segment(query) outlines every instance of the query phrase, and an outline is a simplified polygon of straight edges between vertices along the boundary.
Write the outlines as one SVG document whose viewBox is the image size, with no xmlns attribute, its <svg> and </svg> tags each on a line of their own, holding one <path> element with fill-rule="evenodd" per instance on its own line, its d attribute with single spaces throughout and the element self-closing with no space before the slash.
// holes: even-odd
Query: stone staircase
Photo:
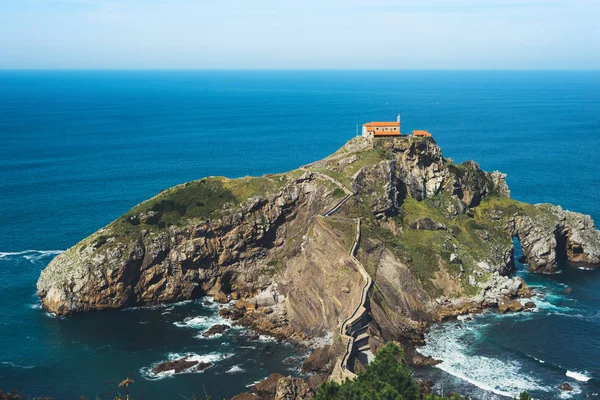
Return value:
<svg viewBox="0 0 600 400">
<path fill-rule="evenodd" d="M 345 352 L 336 365 L 332 374 L 332 379 L 341 382 L 347 378 L 352 379 L 356 377 L 354 365 L 356 360 L 359 360 L 363 365 L 367 365 L 374 357 L 370 349 L 369 340 L 370 336 L 368 331 L 370 319 L 368 307 L 368 293 L 373 284 L 371 277 L 359 261 L 355 256 L 359 244 L 361 232 L 361 222 L 359 217 L 353 219 L 333 216 L 354 194 L 338 181 L 327 175 L 314 171 L 310 172 L 321 178 L 334 183 L 347 194 L 329 209 L 321 214 L 324 217 L 329 217 L 349 221 L 353 221 L 356 225 L 356 233 L 352 247 L 349 254 L 352 261 L 363 278 L 364 283 L 361 289 L 361 293 L 360 300 L 353 312 L 349 317 L 342 322 L 340 329 L 340 335 L 346 342 L 346 347 Z"/>
</svg>

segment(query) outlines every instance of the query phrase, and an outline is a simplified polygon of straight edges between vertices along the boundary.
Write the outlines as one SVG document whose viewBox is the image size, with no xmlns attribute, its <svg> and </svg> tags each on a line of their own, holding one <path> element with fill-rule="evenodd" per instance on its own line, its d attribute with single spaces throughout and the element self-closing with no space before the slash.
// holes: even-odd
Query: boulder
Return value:
<svg viewBox="0 0 600 400">
<path fill-rule="evenodd" d="M 317 372 L 324 373 L 331 373 L 333 369 L 337 356 L 332 345 L 326 345 L 315 350 L 303 363 L 302 366 L 302 372 L 305 373 Z"/>
<path fill-rule="evenodd" d="M 508 300 L 499 302 L 498 305 L 498 311 L 503 314 L 504 314 L 508 312 L 519 312 L 523 310 L 524 306 L 518 300 L 514 299 L 512 300 Z"/>
<path fill-rule="evenodd" d="M 535 309 L 537 306 L 534 302 L 530 301 L 527 301 L 524 305 L 524 309 L 529 310 Z"/>
<path fill-rule="evenodd" d="M 314 394 L 307 383 L 302 378 L 294 378 L 290 376 L 278 379 L 275 396 L 275 400 L 309 400 L 314 398 Z"/>
<path fill-rule="evenodd" d="M 435 383 L 431 380 L 425 379 L 426 380 L 422 380 L 418 381 L 419 391 L 422 393 L 427 394 L 431 394 L 433 390 L 434 384 Z"/>
<path fill-rule="evenodd" d="M 310 389 L 315 393 L 316 393 L 318 389 L 321 385 L 329 380 L 329 374 L 313 374 L 315 375 L 310 375 L 307 380 L 307 383 Z"/>
<path fill-rule="evenodd" d="M 454 264 L 462 264 L 462 261 L 459 257 L 459 256 L 454 253 L 452 253 L 449 258 L 450 262 Z"/>
<path fill-rule="evenodd" d="M 411 361 L 412 365 L 421 367 L 422 366 L 434 366 L 441 363 L 442 362 L 441 360 L 437 360 L 429 356 L 426 356 L 419 353 L 415 352 L 412 357 Z"/>
<path fill-rule="evenodd" d="M 226 294 L 222 292 L 217 292 L 214 296 L 213 300 L 215 301 L 213 302 L 224 304 L 228 302 L 228 299 Z"/>
<path fill-rule="evenodd" d="M 187 357 L 179 359 L 170 361 L 163 362 L 159 364 L 152 368 L 152 373 L 157 374 L 168 371 L 173 371 L 176 373 L 180 373 L 186 371 L 199 364 L 198 361 L 191 360 Z"/>
<path fill-rule="evenodd" d="M 212 363 L 208 362 L 199 362 L 197 366 L 196 364 L 195 370 L 198 371 L 202 371 L 212 366 Z"/>
<path fill-rule="evenodd" d="M 574 389 L 569 383 L 565 382 L 558 387 L 559 390 L 566 391 L 573 391 Z"/>
<path fill-rule="evenodd" d="M 447 228 L 444 224 L 436 222 L 429 217 L 425 217 L 420 219 L 409 224 L 410 227 L 417 230 L 427 230 L 431 231 L 438 230 L 444 230 Z"/>
<path fill-rule="evenodd" d="M 221 334 L 230 329 L 230 326 L 225 324 L 216 324 L 218 325 L 214 325 L 202 334 L 203 337 L 210 337 L 219 334 Z"/>
<path fill-rule="evenodd" d="M 262 396 L 267 395 L 274 396 L 276 392 L 279 379 L 283 377 L 283 376 L 279 374 L 273 373 L 266 378 L 259 382 L 253 386 L 252 391 Z"/>
</svg>

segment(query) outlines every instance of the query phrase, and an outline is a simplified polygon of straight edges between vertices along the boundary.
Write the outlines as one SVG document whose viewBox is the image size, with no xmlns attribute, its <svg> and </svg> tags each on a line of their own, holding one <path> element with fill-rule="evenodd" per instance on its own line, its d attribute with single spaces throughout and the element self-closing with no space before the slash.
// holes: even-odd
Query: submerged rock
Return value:
<svg viewBox="0 0 600 400">
<path fill-rule="evenodd" d="M 216 324 L 218 325 L 214 325 L 202 334 L 203 337 L 209 337 L 213 336 L 217 334 L 221 334 L 230 329 L 230 326 L 225 324 Z"/>
<path fill-rule="evenodd" d="M 207 368 L 211 366 L 211 363 L 200 362 L 193 360 L 188 357 L 183 357 L 183 358 L 175 360 L 163 362 L 155 366 L 152 370 L 152 374 L 158 374 L 163 372 L 172 371 L 177 374 L 187 371 L 194 367 L 199 371 Z"/>
<path fill-rule="evenodd" d="M 569 383 L 565 382 L 558 386 L 559 390 L 566 391 L 573 391 L 574 389 Z"/>
</svg>

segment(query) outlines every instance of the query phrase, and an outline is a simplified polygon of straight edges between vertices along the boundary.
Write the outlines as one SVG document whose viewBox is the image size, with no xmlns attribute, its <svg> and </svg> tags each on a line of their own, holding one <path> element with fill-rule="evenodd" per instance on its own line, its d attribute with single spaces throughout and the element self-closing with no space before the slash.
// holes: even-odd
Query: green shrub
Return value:
<svg viewBox="0 0 600 400">
<path fill-rule="evenodd" d="M 423 400 L 462 399 L 461 395 L 453 395 L 449 398 L 443 398 L 433 395 L 423 395 L 420 391 L 408 368 L 404 362 L 403 352 L 396 344 L 389 343 L 380 349 L 375 360 L 367 366 L 365 370 L 359 373 L 355 380 L 347 380 L 343 383 L 327 382 L 319 387 L 315 400 L 347 400 L 351 399 L 362 400 Z"/>
</svg>

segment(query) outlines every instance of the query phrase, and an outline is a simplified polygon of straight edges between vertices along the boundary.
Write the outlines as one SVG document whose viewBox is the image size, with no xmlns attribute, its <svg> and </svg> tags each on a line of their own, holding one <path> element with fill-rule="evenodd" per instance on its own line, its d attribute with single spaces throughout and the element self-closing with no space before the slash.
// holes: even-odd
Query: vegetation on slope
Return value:
<svg viewBox="0 0 600 400">
<path fill-rule="evenodd" d="M 137 205 L 108 226 L 108 231 L 95 238 L 95 247 L 101 247 L 109 236 L 125 236 L 146 229 L 151 231 L 163 229 L 171 225 L 182 226 L 189 220 L 216 217 L 247 200 L 256 196 L 262 196 L 275 192 L 302 174 L 302 170 L 295 170 L 284 174 L 266 175 L 259 177 L 247 177 L 236 179 L 229 179 L 222 177 L 210 177 L 176 186 L 163 191 L 154 197 Z"/>
<path fill-rule="evenodd" d="M 380 349 L 374 361 L 367 366 L 365 370 L 360 372 L 355 380 L 347 380 L 341 384 L 330 381 L 322 385 L 318 390 L 315 400 L 338 400 L 355 399 L 388 400 L 457 399 L 462 399 L 461 396 L 453 394 L 449 397 L 440 397 L 430 394 L 422 394 L 404 361 L 403 350 L 393 343 L 388 343 Z"/>
<path fill-rule="evenodd" d="M 441 397 L 434 394 L 423 393 L 404 361 L 404 355 L 402 349 L 396 344 L 389 342 L 378 351 L 375 360 L 366 366 L 365 370 L 361 371 L 355 380 L 346 380 L 342 385 L 330 380 L 319 387 L 315 400 L 347 400 L 351 399 L 360 400 L 461 400 L 465 398 L 453 392 L 447 397 Z M 518 400 L 533 400 L 527 392 L 522 392 Z"/>
</svg>

